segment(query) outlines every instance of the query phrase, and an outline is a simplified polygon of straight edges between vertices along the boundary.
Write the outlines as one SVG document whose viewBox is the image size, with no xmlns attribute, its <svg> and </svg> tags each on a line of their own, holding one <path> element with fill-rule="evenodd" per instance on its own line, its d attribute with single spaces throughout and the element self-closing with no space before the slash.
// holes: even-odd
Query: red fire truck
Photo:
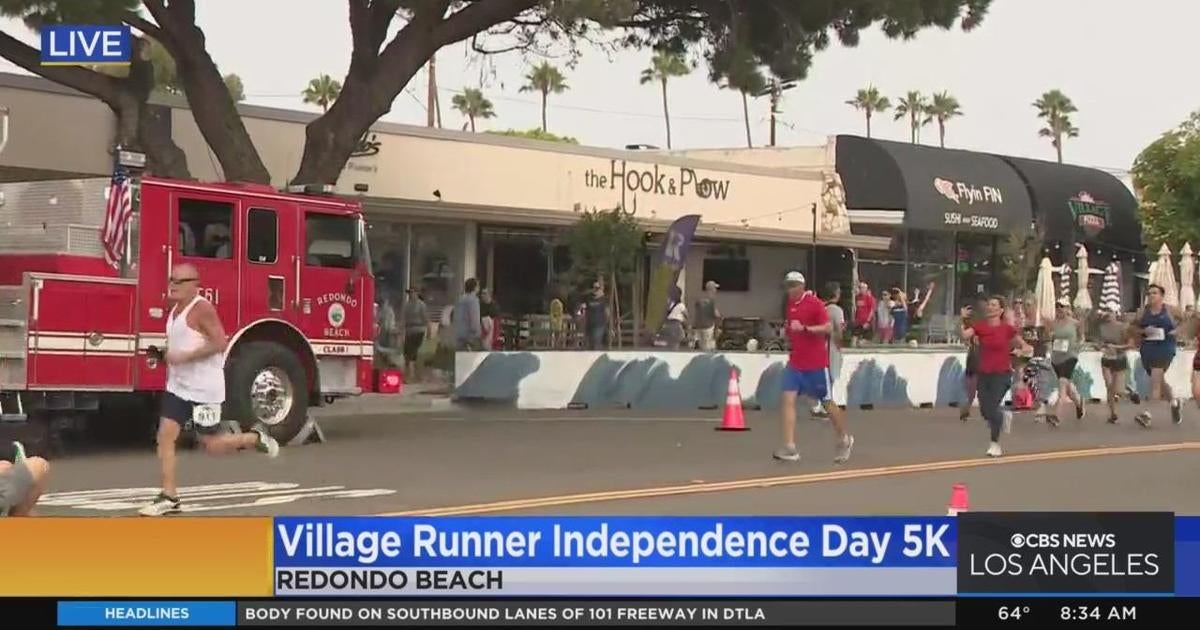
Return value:
<svg viewBox="0 0 1200 630">
<path fill-rule="evenodd" d="M 328 189 L 281 192 L 264 185 L 214 184 L 146 177 L 134 180 L 134 215 L 129 223 L 124 258 L 115 268 L 104 259 L 101 233 L 110 178 L 0 183 L 0 412 L 5 419 L 47 423 L 52 432 L 133 418 L 153 418 L 158 396 L 165 386 L 166 368 L 159 356 L 165 345 L 168 276 L 173 265 L 188 262 L 200 270 L 201 294 L 214 304 L 231 339 L 227 353 L 225 417 L 247 426 L 262 421 L 280 441 L 290 440 L 304 427 L 309 407 L 337 397 L 356 395 L 373 388 L 374 286 L 361 209 L 357 203 L 330 196 Z"/>
</svg>

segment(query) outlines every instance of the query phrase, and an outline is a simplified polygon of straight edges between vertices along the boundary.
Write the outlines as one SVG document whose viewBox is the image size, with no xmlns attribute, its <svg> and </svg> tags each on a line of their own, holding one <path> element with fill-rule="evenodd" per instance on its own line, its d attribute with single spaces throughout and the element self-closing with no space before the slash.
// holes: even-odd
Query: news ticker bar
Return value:
<svg viewBox="0 0 1200 630">
<path fill-rule="evenodd" d="M 362 600 L 122 601 L 85 601 L 21 600 L 23 605 L 8 608 L 13 615 L 31 614 L 46 627 L 52 624 L 62 627 L 328 627 L 387 626 L 426 627 L 638 626 L 809 627 L 819 626 L 988 628 L 1030 626 L 1040 623 L 1119 623 L 1124 626 L 1160 627 L 1187 613 L 1194 613 L 1200 599 L 1167 597 L 1069 598 L 1030 598 L 889 599 L 585 600 Z"/>
</svg>

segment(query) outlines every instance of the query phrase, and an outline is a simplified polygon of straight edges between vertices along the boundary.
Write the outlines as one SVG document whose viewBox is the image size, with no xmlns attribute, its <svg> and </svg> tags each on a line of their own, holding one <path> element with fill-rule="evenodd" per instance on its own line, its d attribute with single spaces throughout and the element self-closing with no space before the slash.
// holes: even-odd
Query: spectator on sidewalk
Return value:
<svg viewBox="0 0 1200 630">
<path fill-rule="evenodd" d="M 402 309 L 402 316 L 404 333 L 403 350 L 406 380 L 411 383 L 419 382 L 419 367 L 418 356 L 429 327 L 429 316 L 423 295 L 419 289 L 410 288 L 407 292 L 407 298 Z"/>
<path fill-rule="evenodd" d="M 700 350 L 707 352 L 712 352 L 716 350 L 716 333 L 721 315 L 716 303 L 717 292 L 719 288 L 719 283 L 710 280 L 705 283 L 704 293 L 695 303 L 695 315 L 694 326 L 699 342 Z"/>
<path fill-rule="evenodd" d="M 610 316 L 610 307 L 602 284 L 598 281 L 592 285 L 591 295 L 586 298 L 581 308 L 583 319 L 583 330 L 585 334 L 585 345 L 587 349 L 595 351 L 604 350 L 607 346 L 607 340 Z"/>
<path fill-rule="evenodd" d="M 452 319 L 454 327 L 456 346 L 458 350 L 477 351 L 483 348 L 482 337 L 482 325 L 480 313 L 480 302 L 476 292 L 479 284 L 475 278 L 468 278 L 464 284 L 464 292 L 458 299 L 452 313 Z"/>
<path fill-rule="evenodd" d="M 869 340 L 872 336 L 872 329 L 876 319 L 876 299 L 870 291 L 868 283 L 859 281 L 855 298 L 853 335 L 856 341 Z"/>
</svg>

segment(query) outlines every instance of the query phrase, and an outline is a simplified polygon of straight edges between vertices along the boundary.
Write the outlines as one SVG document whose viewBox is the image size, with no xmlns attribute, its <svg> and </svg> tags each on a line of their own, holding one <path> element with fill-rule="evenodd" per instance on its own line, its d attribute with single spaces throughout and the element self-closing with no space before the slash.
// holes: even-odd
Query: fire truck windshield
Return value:
<svg viewBox="0 0 1200 630">
<path fill-rule="evenodd" d="M 360 217 L 310 213 L 306 218 L 306 231 L 307 237 L 306 252 L 307 264 L 324 267 L 352 269 L 362 262 L 370 260 L 366 255 L 365 240 Z"/>
</svg>

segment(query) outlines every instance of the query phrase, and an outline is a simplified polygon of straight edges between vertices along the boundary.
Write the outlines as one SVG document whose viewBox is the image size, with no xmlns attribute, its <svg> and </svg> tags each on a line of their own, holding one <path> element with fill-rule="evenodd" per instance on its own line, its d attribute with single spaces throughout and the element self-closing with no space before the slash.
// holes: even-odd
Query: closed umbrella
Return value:
<svg viewBox="0 0 1200 630">
<path fill-rule="evenodd" d="M 1066 262 L 1056 270 L 1059 275 L 1059 279 L 1058 298 L 1070 300 L 1072 268 Z"/>
<path fill-rule="evenodd" d="M 1123 308 L 1121 302 L 1120 275 L 1120 264 L 1115 260 L 1110 262 L 1106 269 L 1103 281 L 1101 293 L 1101 309 L 1118 314 L 1123 313 Z"/>
<path fill-rule="evenodd" d="M 1046 319 L 1053 318 L 1055 310 L 1056 291 L 1053 279 L 1054 268 L 1049 258 L 1044 256 L 1040 265 L 1035 288 L 1034 305 L 1034 320 L 1027 325 L 1039 325 Z"/>
<path fill-rule="evenodd" d="M 1170 260 L 1171 251 L 1164 242 L 1158 253 L 1158 259 L 1152 266 L 1149 279 L 1150 283 L 1159 285 L 1165 292 L 1165 301 L 1168 305 L 1177 307 L 1179 303 L 1179 294 L 1173 266 Z"/>
<path fill-rule="evenodd" d="M 1089 287 L 1089 281 L 1090 271 L 1088 263 L 1088 253 L 1085 247 L 1080 245 L 1077 252 L 1077 283 L 1078 287 L 1074 303 L 1076 309 L 1083 311 L 1089 311 L 1094 307 L 1090 296 Z"/>
<path fill-rule="evenodd" d="M 1196 304 L 1196 297 L 1194 287 L 1195 265 L 1195 261 L 1193 257 L 1193 252 L 1190 247 L 1190 243 L 1185 243 L 1180 252 L 1181 256 L 1180 267 L 1180 295 L 1179 300 L 1181 308 Z"/>
</svg>

